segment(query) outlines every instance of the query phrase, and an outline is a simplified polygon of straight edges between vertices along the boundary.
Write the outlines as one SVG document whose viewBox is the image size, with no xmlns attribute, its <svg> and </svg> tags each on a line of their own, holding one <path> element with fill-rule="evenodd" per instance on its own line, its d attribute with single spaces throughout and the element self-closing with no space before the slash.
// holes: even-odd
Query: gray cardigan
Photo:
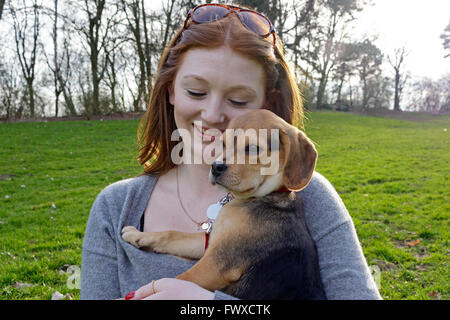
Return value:
<svg viewBox="0 0 450 320">
<path fill-rule="evenodd" d="M 140 250 L 122 240 L 120 233 L 124 226 L 131 225 L 139 228 L 141 219 L 157 179 L 155 176 L 142 176 L 117 182 L 107 187 L 99 194 L 92 207 L 88 221 L 83 244 L 82 257 L 81 299 L 112 299 L 123 297 L 129 292 L 160 278 L 174 277 L 190 268 L 197 261 L 191 261 L 170 255 L 151 253 Z M 342 201 L 333 187 L 323 176 L 315 172 L 309 185 L 299 193 L 303 198 L 307 225 L 316 244 L 318 252 L 321 277 L 328 299 L 381 299 L 364 257 L 352 220 Z M 214 299 L 231 299 L 235 298 L 216 290 Z"/>
</svg>

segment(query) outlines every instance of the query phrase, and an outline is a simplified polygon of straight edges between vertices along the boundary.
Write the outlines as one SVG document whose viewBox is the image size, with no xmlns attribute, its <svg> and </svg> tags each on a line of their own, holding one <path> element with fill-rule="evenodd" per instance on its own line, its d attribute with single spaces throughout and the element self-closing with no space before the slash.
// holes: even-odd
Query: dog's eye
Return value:
<svg viewBox="0 0 450 320">
<path fill-rule="evenodd" d="M 258 145 L 249 144 L 251 145 L 247 145 L 245 149 L 246 153 L 251 154 L 259 154 L 260 149 Z"/>
</svg>

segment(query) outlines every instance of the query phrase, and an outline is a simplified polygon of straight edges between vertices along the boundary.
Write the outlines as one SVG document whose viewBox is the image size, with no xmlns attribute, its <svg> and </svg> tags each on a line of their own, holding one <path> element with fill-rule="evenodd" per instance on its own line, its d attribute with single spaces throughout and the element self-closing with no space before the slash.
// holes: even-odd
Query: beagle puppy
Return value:
<svg viewBox="0 0 450 320">
<path fill-rule="evenodd" d="M 210 182 L 234 194 L 234 199 L 223 206 L 213 225 L 209 240 L 209 246 L 205 250 L 205 232 L 187 233 L 175 231 L 153 232 L 141 232 L 130 226 L 123 228 L 122 235 L 124 240 L 139 248 L 200 260 L 192 267 L 176 278 L 193 282 L 210 291 L 218 290 L 243 299 L 326 299 L 321 281 L 316 248 L 306 225 L 302 200 L 297 192 L 305 188 L 310 181 L 316 164 L 317 152 L 313 144 L 305 134 L 268 110 L 260 109 L 250 111 L 232 120 L 222 136 L 224 151 L 213 163 L 209 176 Z"/>
</svg>

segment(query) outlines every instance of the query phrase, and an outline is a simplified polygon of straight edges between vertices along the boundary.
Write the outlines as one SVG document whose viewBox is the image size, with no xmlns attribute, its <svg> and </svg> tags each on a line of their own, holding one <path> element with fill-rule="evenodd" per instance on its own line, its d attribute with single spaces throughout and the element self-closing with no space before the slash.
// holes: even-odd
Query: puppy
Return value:
<svg viewBox="0 0 450 320">
<path fill-rule="evenodd" d="M 310 235 L 305 221 L 302 200 L 295 192 L 305 188 L 311 179 L 316 163 L 317 153 L 312 142 L 299 130 L 269 111 L 260 109 L 250 111 L 230 121 L 228 129 L 234 129 L 234 136 L 223 133 L 224 153 L 213 163 L 209 176 L 210 182 L 234 194 L 234 199 L 222 207 L 211 231 L 208 247 L 205 251 L 205 233 L 186 233 L 175 231 L 141 233 L 133 227 L 125 227 L 122 231 L 122 238 L 137 247 L 164 253 L 200 260 L 191 268 L 176 278 L 194 282 L 210 291 L 219 290 L 242 299 L 326 299 L 321 281 L 315 244 Z M 280 161 L 271 175 L 261 175 L 262 169 L 270 170 L 274 161 Z M 268 129 L 264 138 L 254 136 L 258 129 Z M 246 160 L 244 164 L 238 161 L 239 157 Z M 270 157 L 272 164 L 266 161 Z"/>
</svg>

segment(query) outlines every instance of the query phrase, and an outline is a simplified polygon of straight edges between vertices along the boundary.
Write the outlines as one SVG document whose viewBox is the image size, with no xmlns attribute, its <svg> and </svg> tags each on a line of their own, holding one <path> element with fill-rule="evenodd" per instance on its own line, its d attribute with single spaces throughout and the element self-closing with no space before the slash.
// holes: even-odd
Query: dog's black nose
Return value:
<svg viewBox="0 0 450 320">
<path fill-rule="evenodd" d="M 212 165 L 212 167 L 211 172 L 214 177 L 216 177 L 220 175 L 225 172 L 227 168 L 226 164 L 218 162 L 214 162 Z"/>
</svg>

